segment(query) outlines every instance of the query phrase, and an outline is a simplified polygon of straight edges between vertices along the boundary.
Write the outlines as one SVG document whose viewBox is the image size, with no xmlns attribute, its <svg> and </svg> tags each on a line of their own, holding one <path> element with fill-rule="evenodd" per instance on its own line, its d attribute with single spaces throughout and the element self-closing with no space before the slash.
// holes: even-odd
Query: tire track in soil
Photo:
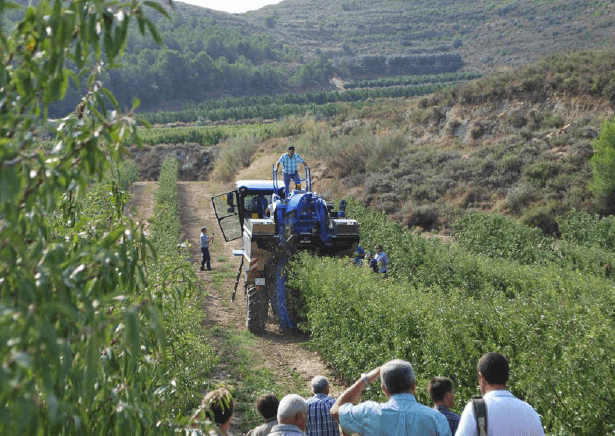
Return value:
<svg viewBox="0 0 615 436">
<path fill-rule="evenodd" d="M 210 329 L 216 325 L 221 325 L 224 331 L 237 332 L 245 331 L 245 296 L 242 276 L 240 279 L 234 304 L 230 302 L 231 296 L 239 266 L 239 258 L 232 256 L 232 249 L 241 248 L 241 241 L 225 242 L 214 213 L 210 198 L 219 192 L 210 192 L 207 182 L 188 182 L 178 181 L 179 220 L 184 232 L 184 240 L 188 240 L 192 247 L 190 255 L 190 259 L 201 282 L 201 287 L 207 295 L 204 309 L 206 313 L 205 328 Z M 257 346 L 252 348 L 255 364 L 266 367 L 278 378 L 276 383 L 281 386 L 284 394 L 294 393 L 288 390 L 293 384 L 293 374 L 297 374 L 308 386 L 312 377 L 319 374 L 327 376 L 330 382 L 332 396 L 338 396 L 345 388 L 337 379 L 333 372 L 326 367 L 323 360 L 318 353 L 305 349 L 302 345 L 309 339 L 307 335 L 279 333 L 277 324 L 270 315 L 266 324 L 266 331 L 257 337 Z M 200 229 L 203 225 L 208 228 L 208 233 L 214 233 L 214 240 L 210 248 L 213 272 L 200 271 Z M 213 285 L 211 276 L 224 262 L 232 266 L 233 276 L 224 278 L 222 285 Z M 229 376 L 223 364 L 230 356 L 223 356 L 213 378 L 217 381 L 228 381 L 241 388 L 241 380 L 228 380 Z M 215 339 L 215 347 L 218 352 L 223 352 L 221 344 L 222 338 Z M 231 434 L 239 434 L 236 428 L 231 428 Z"/>
</svg>

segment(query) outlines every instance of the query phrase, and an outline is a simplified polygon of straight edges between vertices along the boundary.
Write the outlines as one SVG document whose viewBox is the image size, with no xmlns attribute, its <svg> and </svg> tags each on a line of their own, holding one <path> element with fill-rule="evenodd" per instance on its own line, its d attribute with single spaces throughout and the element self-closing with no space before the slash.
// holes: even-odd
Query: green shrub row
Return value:
<svg viewBox="0 0 615 436">
<path fill-rule="evenodd" d="M 164 111 L 142 114 L 143 118 L 151 123 L 195 122 L 201 119 L 215 121 L 233 119 L 237 120 L 257 118 L 268 119 L 306 113 L 319 114 L 330 116 L 338 113 L 337 102 L 364 102 L 368 99 L 379 98 L 410 97 L 429 94 L 448 85 L 446 84 L 438 83 L 413 86 L 407 86 L 376 89 L 360 89 L 348 90 L 343 92 L 331 91 L 314 92 L 298 94 L 286 94 L 269 96 L 228 98 L 220 100 L 211 100 L 195 107 L 194 106 L 178 111 Z"/>
<path fill-rule="evenodd" d="M 426 83 L 434 83 L 460 81 L 470 80 L 478 78 L 483 75 L 478 72 L 456 72 L 454 73 L 446 73 L 423 75 L 416 75 L 394 76 L 384 77 L 376 79 L 352 81 L 344 84 L 344 88 L 348 89 L 359 88 L 369 88 L 384 87 L 406 85 L 418 85 Z"/>
<path fill-rule="evenodd" d="M 191 142 L 207 146 L 216 144 L 226 139 L 235 129 L 229 126 L 222 127 L 155 127 L 148 129 L 142 129 L 139 133 L 144 144 L 154 145 L 157 144 L 174 144 Z"/>
<path fill-rule="evenodd" d="M 179 220 L 177 190 L 178 162 L 175 158 L 167 158 L 162 163 L 157 189 L 154 193 L 154 210 L 151 222 L 149 239 L 157 255 L 148 265 L 150 272 L 150 286 L 162 289 L 159 306 L 166 333 L 167 354 L 165 376 L 167 380 L 167 389 L 162 393 L 159 408 L 163 416 L 189 416 L 198 406 L 202 397 L 201 393 L 209 388 L 207 377 L 217 362 L 211 346 L 202 336 L 203 313 L 200 309 L 199 294 L 190 292 L 195 288 L 196 277 L 186 256 L 188 251 L 177 247 L 183 236 Z M 180 420 L 172 425 L 183 422 Z"/>
<path fill-rule="evenodd" d="M 392 262 L 392 273 L 387 280 L 365 268 L 354 267 L 345 260 L 301 256 L 293 265 L 292 286 L 300 290 L 305 301 L 308 320 L 305 327 L 312 333 L 315 346 L 345 380 L 355 380 L 359 374 L 392 358 L 405 358 L 414 365 L 418 376 L 417 396 L 422 403 L 430 404 L 426 389 L 429 378 L 438 375 L 453 377 L 456 387 L 456 410 L 460 411 L 471 396 L 477 394 L 476 360 L 486 351 L 497 351 L 506 354 L 511 362 L 510 391 L 532 404 L 542 416 L 548 434 L 606 434 L 615 430 L 615 418 L 611 412 L 615 389 L 609 379 L 615 368 L 615 346 L 610 339 L 615 323 L 615 292 L 611 282 L 582 272 L 562 270 L 555 266 L 523 265 L 516 262 L 476 255 L 460 247 L 410 234 L 406 227 L 386 220 L 381 214 L 364 214 L 351 202 L 347 213 L 360 220 L 364 246 L 369 247 L 378 242 L 382 243 Z M 588 401 L 585 392 L 590 391 L 597 393 Z"/>
<path fill-rule="evenodd" d="M 579 211 L 571 211 L 564 218 L 558 221 L 559 228 L 563 239 L 572 243 L 584 246 L 593 246 L 611 251 L 615 251 L 615 216 L 611 216 L 601 217 L 597 215 Z"/>
<path fill-rule="evenodd" d="M 489 256 L 489 258 L 510 260 L 526 265 L 536 265 L 551 266 L 570 271 L 578 271 L 602 277 L 614 277 L 612 269 L 615 264 L 615 252 L 612 245 L 615 229 L 612 225 L 615 221 L 610 217 L 601 219 L 593 215 L 581 212 L 573 212 L 559 219 L 558 224 L 562 231 L 562 240 L 543 235 L 539 229 L 522 224 L 509 217 L 482 212 L 469 212 L 454 223 L 454 237 L 457 244 L 463 249 L 475 254 Z"/>
<path fill-rule="evenodd" d="M 139 131 L 139 135 L 143 143 L 152 145 L 161 144 L 170 144 L 195 143 L 206 146 L 214 145 L 227 140 L 232 137 L 249 134 L 263 141 L 271 137 L 276 135 L 277 127 L 267 124 L 247 124 L 243 125 L 209 126 L 200 126 L 188 127 L 184 126 L 172 127 L 153 127 Z"/>
</svg>

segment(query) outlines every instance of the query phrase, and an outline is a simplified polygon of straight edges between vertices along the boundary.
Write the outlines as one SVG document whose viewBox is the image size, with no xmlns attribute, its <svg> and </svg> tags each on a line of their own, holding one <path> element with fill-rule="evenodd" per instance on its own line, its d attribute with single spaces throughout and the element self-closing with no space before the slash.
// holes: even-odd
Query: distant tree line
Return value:
<svg viewBox="0 0 615 436">
<path fill-rule="evenodd" d="M 299 89 L 307 91 L 324 88 L 333 75 L 363 79 L 395 75 L 419 75 L 457 72 L 464 65 L 460 55 L 443 52 L 424 54 L 382 56 L 364 56 L 334 65 L 330 59 L 323 55 L 307 63 L 297 51 L 265 34 L 258 33 L 258 29 L 232 27 L 209 16 L 195 16 L 179 10 L 171 14 L 172 20 L 155 17 L 151 20 L 156 26 L 164 47 L 160 49 L 153 40 L 141 36 L 139 32 L 130 32 L 122 55 L 116 60 L 117 66 L 103 72 L 98 77 L 100 85 L 114 94 L 120 107 L 129 108 L 136 97 L 140 100 L 140 111 L 148 112 L 185 107 L 185 103 L 195 103 L 227 96 L 254 96 L 283 93 Z M 64 100 L 50 105 L 49 116 L 59 118 L 74 110 L 86 88 L 86 83 L 70 81 Z M 23 10 L 15 9 L 6 18 L 7 27 L 18 20 Z"/>
<path fill-rule="evenodd" d="M 243 33 L 239 30 L 221 25 L 211 18 L 184 17 L 174 13 L 174 21 L 162 20 L 155 21 L 165 45 L 163 49 L 158 48 L 153 41 L 142 38 L 138 32 L 132 32 L 117 67 L 100 75 L 100 83 L 114 93 L 121 107 L 130 107 L 135 96 L 141 100 L 141 110 L 150 111 L 166 107 L 181 106 L 185 101 L 198 102 L 211 98 L 226 96 L 276 94 L 295 87 L 316 87 L 328 82 L 334 71 L 331 61 L 323 56 L 311 62 L 304 62 L 298 53 L 264 35 Z M 65 100 L 50 107 L 50 116 L 61 117 L 75 108 L 78 103 L 78 96 L 83 94 L 84 83 L 69 87 Z M 276 63 L 294 62 L 296 67 L 271 66 Z"/>
<path fill-rule="evenodd" d="M 349 77 L 366 79 L 387 76 L 412 75 L 423 75 L 458 72 L 464 65 L 461 55 L 458 53 L 434 53 L 432 54 L 392 55 L 391 56 L 379 55 L 368 55 L 355 58 L 345 65 L 339 66 Z"/>
</svg>

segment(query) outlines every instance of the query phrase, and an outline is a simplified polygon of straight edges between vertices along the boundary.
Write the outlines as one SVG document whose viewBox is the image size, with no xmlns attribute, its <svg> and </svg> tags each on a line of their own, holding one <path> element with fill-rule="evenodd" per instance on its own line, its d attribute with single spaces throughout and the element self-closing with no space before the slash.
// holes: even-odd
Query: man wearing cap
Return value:
<svg viewBox="0 0 615 436">
<path fill-rule="evenodd" d="M 200 270 L 205 272 L 205 262 L 207 265 L 207 272 L 212 270 L 211 266 L 209 250 L 209 243 L 213 241 L 213 235 L 207 235 L 207 228 L 202 226 L 201 232 L 202 232 L 200 237 L 202 257 L 201 266 Z"/>
<path fill-rule="evenodd" d="M 290 146 L 287 153 L 282 155 L 277 162 L 276 167 L 276 173 L 278 170 L 281 163 L 283 166 L 284 177 L 285 193 L 288 197 L 290 185 L 290 180 L 294 181 L 297 189 L 301 190 L 301 181 L 297 171 L 299 161 L 303 164 L 305 168 L 309 168 L 309 166 L 305 160 L 298 154 L 294 152 L 294 147 Z"/>
<path fill-rule="evenodd" d="M 388 362 L 364 374 L 338 398 L 331 410 L 331 414 L 340 424 L 345 433 L 356 433 L 366 436 L 370 435 L 389 436 L 451 436 L 451 431 L 446 417 L 439 412 L 417 402 L 414 395 L 416 387 L 415 376 L 412 366 L 409 362 L 397 359 Z M 381 388 L 388 401 L 384 403 L 370 401 L 354 404 L 360 397 L 363 390 L 368 387 L 379 377 L 381 381 Z"/>
<path fill-rule="evenodd" d="M 339 430 L 338 423 L 332 417 L 330 413 L 331 408 L 335 402 L 335 399 L 329 396 L 329 384 L 327 378 L 319 375 L 314 377 L 311 381 L 311 385 L 314 396 L 307 400 L 308 410 L 308 419 L 306 431 L 307 436 L 339 436 Z"/>
</svg>

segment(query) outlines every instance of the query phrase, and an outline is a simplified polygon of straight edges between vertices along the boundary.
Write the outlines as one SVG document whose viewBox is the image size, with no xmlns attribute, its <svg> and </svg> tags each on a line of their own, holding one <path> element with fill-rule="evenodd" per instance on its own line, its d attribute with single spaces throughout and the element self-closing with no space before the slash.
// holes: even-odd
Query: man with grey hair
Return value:
<svg viewBox="0 0 615 436">
<path fill-rule="evenodd" d="M 339 430 L 337 422 L 333 418 L 330 413 L 331 408 L 335 402 L 335 399 L 329 396 L 329 384 L 327 378 L 319 375 L 314 377 L 311 381 L 311 385 L 314 396 L 307 401 L 308 409 L 308 419 L 306 433 L 309 436 L 339 436 Z"/>
<path fill-rule="evenodd" d="M 278 410 L 277 414 L 278 424 L 273 427 L 270 436 L 306 436 L 305 433 L 307 423 L 308 407 L 306 401 L 300 396 L 296 394 L 289 394 L 282 398 L 278 406 Z"/>
<path fill-rule="evenodd" d="M 417 436 L 450 436 L 451 432 L 446 418 L 439 412 L 417 402 L 414 395 L 416 385 L 414 372 L 411 363 L 398 359 L 389 361 L 382 366 L 375 368 L 368 373 L 362 374 L 360 378 L 338 398 L 331 410 L 331 414 L 340 424 L 345 433 L 357 433 L 361 435 L 400 436 L 410 435 Z M 389 401 L 382 403 L 368 401 L 354 405 L 361 395 L 363 389 L 368 388 L 377 378 L 381 378 L 381 389 Z"/>
</svg>

